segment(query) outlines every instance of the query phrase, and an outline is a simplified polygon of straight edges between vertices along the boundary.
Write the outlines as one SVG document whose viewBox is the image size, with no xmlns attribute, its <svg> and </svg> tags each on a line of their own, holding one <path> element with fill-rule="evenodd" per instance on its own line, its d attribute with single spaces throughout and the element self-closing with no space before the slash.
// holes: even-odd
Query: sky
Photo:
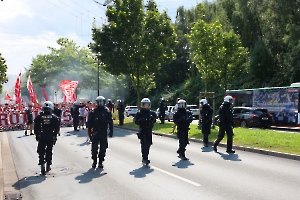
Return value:
<svg viewBox="0 0 300 200">
<path fill-rule="evenodd" d="M 4 0 L 0 2 L 0 51 L 5 60 L 8 67 L 7 74 L 12 75 L 16 75 L 21 72 L 25 72 L 25 68 L 29 68 L 32 60 L 38 54 L 46 54 L 50 53 L 46 46 L 57 47 L 56 40 L 62 37 L 66 37 L 81 46 L 86 46 L 91 41 L 91 31 L 93 19 L 96 18 L 96 26 L 99 26 L 106 21 L 105 11 L 107 7 L 98 5 L 92 0 Z M 160 11 L 166 10 L 171 18 L 174 19 L 176 15 L 176 11 L 179 6 L 183 6 L 187 9 L 196 5 L 199 0 L 155 0 L 158 6 Z M 98 2 L 102 3 L 106 0 L 97 0 Z"/>
</svg>

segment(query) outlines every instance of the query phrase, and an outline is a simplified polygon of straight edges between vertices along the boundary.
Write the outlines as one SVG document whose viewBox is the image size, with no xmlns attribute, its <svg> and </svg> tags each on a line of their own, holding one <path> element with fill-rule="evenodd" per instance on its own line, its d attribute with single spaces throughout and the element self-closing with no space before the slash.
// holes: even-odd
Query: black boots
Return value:
<svg viewBox="0 0 300 200">
<path fill-rule="evenodd" d="M 52 165 L 48 164 L 46 166 L 46 172 L 52 171 L 51 170 L 51 166 Z"/>
<path fill-rule="evenodd" d="M 234 154 L 235 152 L 235 151 L 231 149 L 232 150 L 228 150 L 225 152 L 230 153 Z"/>
<path fill-rule="evenodd" d="M 92 168 L 96 168 L 97 162 L 97 160 L 94 160 L 92 166 Z"/>
<path fill-rule="evenodd" d="M 92 168 L 96 168 L 97 164 L 97 160 L 94 160 L 92 166 Z M 99 160 L 98 167 L 99 168 L 101 168 L 102 170 L 103 166 L 102 161 Z"/>
<path fill-rule="evenodd" d="M 45 164 L 46 163 L 42 163 L 41 166 L 41 173 L 42 175 L 46 175 Z"/>
<path fill-rule="evenodd" d="M 143 164 L 148 166 L 150 164 L 150 160 L 146 159 L 143 159 L 142 162 Z"/>
</svg>

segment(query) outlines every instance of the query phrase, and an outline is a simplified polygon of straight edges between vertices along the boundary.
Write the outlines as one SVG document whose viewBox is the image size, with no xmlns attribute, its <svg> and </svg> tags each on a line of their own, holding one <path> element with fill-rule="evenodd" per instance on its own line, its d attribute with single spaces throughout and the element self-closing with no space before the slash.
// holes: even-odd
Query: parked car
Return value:
<svg viewBox="0 0 300 200">
<path fill-rule="evenodd" d="M 264 127 L 266 128 L 271 126 L 272 124 L 272 116 L 268 111 L 267 109 L 251 107 L 234 107 L 233 110 L 233 118 L 234 124 L 235 126 L 246 127 Z M 219 116 L 218 114 L 215 118 L 214 124 L 218 126 L 219 126 L 220 121 L 219 120 Z"/>
<path fill-rule="evenodd" d="M 130 117 L 128 116 L 133 116 L 134 117 L 138 111 L 138 110 L 137 106 L 126 106 L 125 109 L 125 116 Z"/>
<path fill-rule="evenodd" d="M 175 113 L 175 106 L 168 106 L 168 115 L 167 119 L 169 122 L 173 120 L 173 116 Z"/>
<path fill-rule="evenodd" d="M 193 118 L 198 119 L 199 119 L 200 111 L 199 110 L 199 106 L 195 105 L 187 105 L 187 110 L 188 108 L 191 112 L 192 110 L 193 116 Z"/>
</svg>

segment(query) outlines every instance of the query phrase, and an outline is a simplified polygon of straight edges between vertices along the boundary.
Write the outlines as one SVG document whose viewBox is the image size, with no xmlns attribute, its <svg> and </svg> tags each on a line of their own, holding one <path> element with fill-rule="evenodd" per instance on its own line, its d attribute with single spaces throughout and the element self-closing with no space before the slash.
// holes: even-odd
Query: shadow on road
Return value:
<svg viewBox="0 0 300 200">
<path fill-rule="evenodd" d="M 152 173 L 154 170 L 147 166 L 141 166 L 140 168 L 136 169 L 135 169 L 128 174 L 133 175 L 134 175 L 135 178 L 143 178 L 147 176 L 145 175 Z"/>
<path fill-rule="evenodd" d="M 35 175 L 37 176 L 33 176 L 25 177 L 19 180 L 15 183 L 12 186 L 17 190 L 19 190 L 27 187 L 34 184 L 38 184 L 44 181 L 45 179 L 46 181 L 46 176 L 40 175 Z"/>
<path fill-rule="evenodd" d="M 189 168 L 187 167 L 192 166 L 195 164 L 189 161 L 191 160 L 181 160 L 177 162 L 171 165 L 178 168 Z"/>
<path fill-rule="evenodd" d="M 23 133 L 23 135 L 16 137 L 20 139 L 21 138 L 27 137 L 32 135 L 24 135 Z"/>
<path fill-rule="evenodd" d="M 237 161 L 243 161 L 239 158 L 238 154 L 234 153 L 236 154 L 227 154 L 226 152 L 226 154 L 219 152 L 218 153 L 224 160 Z"/>
<path fill-rule="evenodd" d="M 82 184 L 88 183 L 92 181 L 93 179 L 102 177 L 103 176 L 107 174 L 106 172 L 104 173 L 100 173 L 104 170 L 102 169 L 97 168 L 95 169 L 91 168 L 86 172 L 85 172 L 80 175 L 74 178 L 77 180 L 79 180 L 79 183 Z"/>
<path fill-rule="evenodd" d="M 207 146 L 209 147 L 204 147 L 200 148 L 202 149 L 202 152 L 212 152 L 213 151 L 213 147 L 211 146 Z"/>
</svg>

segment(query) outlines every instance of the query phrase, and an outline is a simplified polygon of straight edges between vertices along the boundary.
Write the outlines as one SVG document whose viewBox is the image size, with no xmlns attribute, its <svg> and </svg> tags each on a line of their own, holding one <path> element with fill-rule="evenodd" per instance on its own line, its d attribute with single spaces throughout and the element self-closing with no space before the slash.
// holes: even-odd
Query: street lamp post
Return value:
<svg viewBox="0 0 300 200">
<path fill-rule="evenodd" d="M 100 77 L 99 79 L 100 73 L 100 68 L 99 57 L 98 59 L 98 63 L 97 61 L 98 67 L 98 96 L 100 96 Z"/>
</svg>

